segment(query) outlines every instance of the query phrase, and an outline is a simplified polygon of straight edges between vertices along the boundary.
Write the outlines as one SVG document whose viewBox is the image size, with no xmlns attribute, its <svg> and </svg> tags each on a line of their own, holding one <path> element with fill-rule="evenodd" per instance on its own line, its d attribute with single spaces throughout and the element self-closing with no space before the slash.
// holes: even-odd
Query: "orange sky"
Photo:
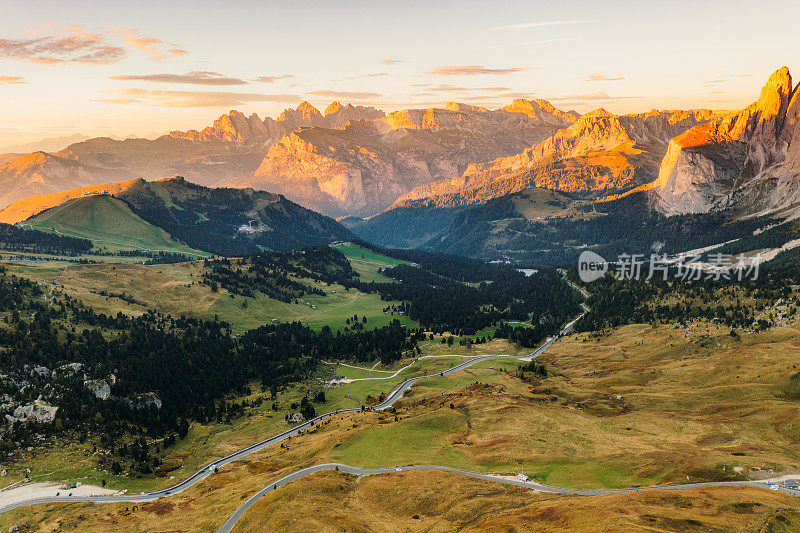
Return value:
<svg viewBox="0 0 800 533">
<path fill-rule="evenodd" d="M 201 128 L 230 108 L 272 116 L 307 99 L 322 108 L 334 99 L 391 110 L 400 108 L 439 106 L 450 100 L 496 108 L 515 98 L 546 98 L 558 107 L 585 112 L 600 106 L 617 113 L 684 107 L 738 108 L 755 99 L 766 77 L 781 65 L 800 68 L 800 49 L 795 26 L 800 10 L 798 2 L 767 0 L 755 6 L 754 2 L 524 2 L 520 1 L 460 2 L 189 2 L 119 1 L 98 6 L 97 2 L 19 2 L 0 0 L 0 101 L 4 119 L 0 126 L 0 148 L 43 138 L 70 135 L 148 136 L 176 129 Z"/>
</svg>

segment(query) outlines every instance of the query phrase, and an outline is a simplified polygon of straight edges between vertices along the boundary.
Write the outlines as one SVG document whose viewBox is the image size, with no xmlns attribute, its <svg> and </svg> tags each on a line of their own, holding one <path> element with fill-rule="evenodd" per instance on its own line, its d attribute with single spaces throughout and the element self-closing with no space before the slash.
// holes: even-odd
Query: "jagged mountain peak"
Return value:
<svg viewBox="0 0 800 533">
<path fill-rule="evenodd" d="M 582 119 L 607 118 L 610 118 L 616 116 L 603 108 L 599 108 L 589 112 L 581 116 Z"/>
<path fill-rule="evenodd" d="M 321 115 L 320 111 L 309 102 L 307 101 L 303 101 L 297 106 L 296 110 L 305 114 L 312 115 Z"/>
<path fill-rule="evenodd" d="M 526 100 L 528 99 L 514 99 L 512 103 L 501 109 L 509 113 L 521 113 L 533 119 L 552 122 L 554 118 L 561 122 L 565 122 L 568 124 L 574 123 L 580 115 L 573 111 L 569 111 L 565 112 L 558 109 L 547 101 L 542 99 Z"/>
<path fill-rule="evenodd" d="M 704 212 L 732 208 L 743 214 L 751 214 L 781 211 L 789 216 L 800 214 L 800 158 L 800 132 L 797 127 L 800 109 L 789 69 L 783 66 L 769 77 L 756 101 L 742 110 L 728 114 L 717 124 L 693 128 L 671 143 L 651 193 L 654 206 L 667 215 Z"/>
<path fill-rule="evenodd" d="M 351 109 L 354 107 L 349 103 L 345 105 L 338 101 L 334 101 L 330 104 L 329 104 L 325 110 L 324 115 L 327 116 L 339 112 L 344 109 Z"/>
</svg>

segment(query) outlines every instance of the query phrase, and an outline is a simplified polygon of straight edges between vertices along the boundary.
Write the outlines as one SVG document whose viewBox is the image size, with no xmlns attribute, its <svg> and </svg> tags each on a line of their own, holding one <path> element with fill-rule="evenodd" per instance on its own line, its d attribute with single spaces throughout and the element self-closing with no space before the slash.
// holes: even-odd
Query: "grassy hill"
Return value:
<svg viewBox="0 0 800 533">
<path fill-rule="evenodd" d="M 319 245 L 325 245 L 338 240 L 351 240 L 354 235 L 334 220 L 296 204 L 277 194 L 249 189 L 208 188 L 188 182 L 181 177 L 150 182 L 140 181 L 116 195 L 128 204 L 136 214 L 189 245 L 218 255 L 233 256 L 251 253 L 265 249 L 284 251 Z"/>
<path fill-rule="evenodd" d="M 98 195 L 72 199 L 58 206 L 48 209 L 25 222 L 25 226 L 43 231 L 91 240 L 97 247 L 116 251 L 126 249 L 176 252 L 196 256 L 206 255 L 173 240 L 167 232 L 141 219 L 122 201 L 107 195 Z"/>
<path fill-rule="evenodd" d="M 136 179 L 81 188 L 19 200 L 0 212 L 0 221 L 12 224 L 33 219 L 29 226 L 87 238 L 97 242 L 98 246 L 195 252 L 199 250 L 218 255 L 231 256 L 243 255 L 264 250 L 286 251 L 353 239 L 354 235 L 335 220 L 300 206 L 277 194 L 249 189 L 210 188 L 191 183 L 180 177 L 153 181 Z M 105 197 L 106 201 L 95 204 L 87 194 Z M 115 204 L 109 205 L 109 198 L 123 201 Z M 91 221 L 87 219 L 88 214 L 95 216 Z M 87 197 L 90 205 L 83 205 Z M 182 248 L 177 241 L 187 244 Z"/>
</svg>

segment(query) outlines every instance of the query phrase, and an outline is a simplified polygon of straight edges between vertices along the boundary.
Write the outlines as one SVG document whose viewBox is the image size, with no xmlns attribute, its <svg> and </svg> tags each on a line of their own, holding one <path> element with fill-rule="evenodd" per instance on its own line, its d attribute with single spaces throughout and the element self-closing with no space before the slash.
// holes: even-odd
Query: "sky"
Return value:
<svg viewBox="0 0 800 533">
<path fill-rule="evenodd" d="M 230 109 L 272 117 L 306 99 L 322 110 L 333 100 L 377 107 L 387 112 L 410 107 L 440 107 L 450 100 L 499 109 L 515 98 L 544 98 L 561 109 L 585 112 L 601 107 L 616 113 L 683 108 L 737 109 L 754 101 L 769 74 L 783 65 L 800 72 L 800 37 L 796 31 L 800 2 L 777 0 L 746 1 L 672 0 L 668 2 L 464 0 L 275 2 L 271 1 L 148 0 L 103 2 L 0 0 L 0 147 L 60 136 L 153 136 L 173 130 L 201 129 Z"/>
</svg>

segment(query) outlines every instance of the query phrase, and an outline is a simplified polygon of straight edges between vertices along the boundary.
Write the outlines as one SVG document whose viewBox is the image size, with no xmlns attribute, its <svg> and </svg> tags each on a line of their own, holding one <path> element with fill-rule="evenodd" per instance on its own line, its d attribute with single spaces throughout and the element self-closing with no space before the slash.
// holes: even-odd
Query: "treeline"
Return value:
<svg viewBox="0 0 800 533">
<path fill-rule="evenodd" d="M 471 335 L 502 320 L 516 320 L 538 322 L 545 320 L 558 324 L 562 323 L 579 312 L 580 295 L 562 280 L 558 272 L 552 269 L 528 276 L 509 268 L 501 267 L 485 269 L 482 265 L 476 273 L 470 273 L 465 267 L 457 270 L 462 276 L 471 279 L 485 278 L 480 282 L 471 285 L 405 264 L 383 270 L 383 274 L 397 280 L 402 283 L 351 282 L 347 285 L 366 292 L 378 292 L 385 301 L 397 300 L 403 302 L 398 308 L 414 320 L 435 333 L 451 332 L 460 335 Z"/>
<path fill-rule="evenodd" d="M 35 253 L 57 255 L 68 255 L 73 256 L 88 252 L 93 246 L 90 240 L 58 235 L 30 229 L 22 229 L 10 224 L 0 223 L 0 248 L 6 251 Z"/>
<path fill-rule="evenodd" d="M 16 423 L 1 430 L 0 453 L 19 447 L 15 444 L 40 433 L 68 431 L 102 433 L 109 442 L 117 442 L 128 434 L 159 438 L 184 434 L 191 420 L 205 421 L 238 412 L 225 398 L 231 393 L 244 394 L 250 381 L 260 379 L 264 387 L 273 389 L 307 377 L 322 358 L 391 362 L 413 351 L 423 332 L 403 327 L 398 321 L 374 330 L 333 334 L 328 327 L 318 333 L 299 323 L 267 325 L 234 338 L 226 322 L 167 316 L 149 310 L 140 317 L 101 314 L 56 290 L 45 300 L 38 284 L 0 271 L 0 349 L 4 355 L 0 361 L 0 394 L 7 394 L 14 405 L 24 405 L 37 399 L 58 407 L 54 424 Z M 102 399 L 96 396 L 93 384 L 110 387 L 110 398 Z"/>
<path fill-rule="evenodd" d="M 468 282 L 477 282 L 496 279 L 499 275 L 513 276 L 519 273 L 512 267 L 504 264 L 491 264 L 481 260 L 459 255 L 415 249 L 399 249 L 385 248 L 363 241 L 355 241 L 358 245 L 386 256 L 416 264 L 421 268 L 428 271 L 457 281 Z"/>
<path fill-rule="evenodd" d="M 576 331 L 592 331 L 634 323 L 649 323 L 666 322 L 686 324 L 699 319 L 714 321 L 732 328 L 751 329 L 766 329 L 772 325 L 770 309 L 776 302 L 783 301 L 791 314 L 799 303 L 792 287 L 800 281 L 800 254 L 792 254 L 764 265 L 757 279 L 744 277 L 741 281 L 734 275 L 719 279 L 683 280 L 676 276 L 675 269 L 671 270 L 666 281 L 657 276 L 648 281 L 646 264 L 640 279 L 619 279 L 611 274 L 586 286 L 591 293 L 588 304 L 591 309 L 575 326 Z M 576 277 L 574 268 L 570 274 Z"/>
<path fill-rule="evenodd" d="M 238 259 L 207 259 L 203 261 L 202 283 L 209 286 L 214 292 L 220 287 L 233 294 L 254 298 L 257 291 L 270 297 L 288 303 L 306 294 L 326 295 L 322 290 L 291 278 L 304 278 L 326 283 L 345 282 L 357 275 L 344 255 L 328 247 L 316 247 L 300 251 L 284 253 L 276 252 L 263 252 Z"/>
</svg>

